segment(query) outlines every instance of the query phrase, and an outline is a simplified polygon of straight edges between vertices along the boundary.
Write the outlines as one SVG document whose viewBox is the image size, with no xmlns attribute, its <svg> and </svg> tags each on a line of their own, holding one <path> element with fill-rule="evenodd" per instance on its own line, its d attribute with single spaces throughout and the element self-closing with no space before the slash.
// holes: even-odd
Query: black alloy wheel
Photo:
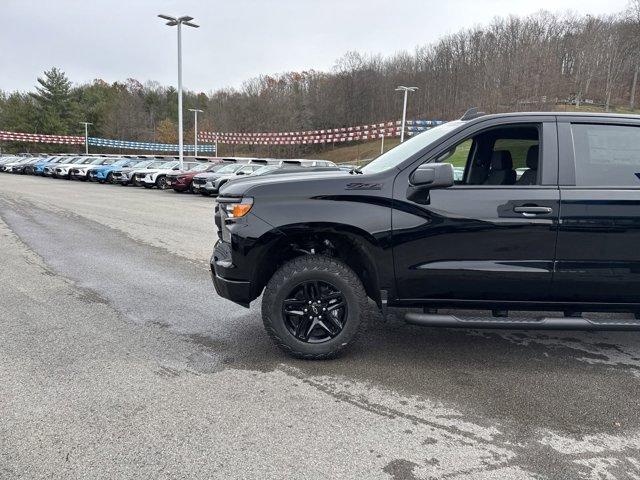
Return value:
<svg viewBox="0 0 640 480">
<path fill-rule="evenodd" d="M 321 343 L 330 340 L 343 331 L 347 317 L 347 305 L 342 292 L 335 286 L 327 282 L 314 280 L 300 283 L 289 292 L 282 305 L 282 314 L 286 327 L 291 334 L 299 340 L 308 343 Z"/>
<path fill-rule="evenodd" d="M 288 354 L 298 358 L 318 360 L 332 358 L 336 356 L 353 343 L 366 328 L 368 321 L 366 313 L 368 300 L 363 284 L 355 272 L 339 259 L 322 255 L 304 255 L 288 261 L 279 268 L 268 281 L 262 297 L 262 315 L 265 328 L 278 347 Z"/>
</svg>

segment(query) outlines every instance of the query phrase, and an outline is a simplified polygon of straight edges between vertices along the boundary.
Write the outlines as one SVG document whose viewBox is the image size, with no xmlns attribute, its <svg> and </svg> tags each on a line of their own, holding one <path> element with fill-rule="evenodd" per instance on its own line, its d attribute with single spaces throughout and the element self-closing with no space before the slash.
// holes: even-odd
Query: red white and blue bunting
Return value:
<svg viewBox="0 0 640 480">
<path fill-rule="evenodd" d="M 281 132 L 254 132 L 250 133 L 226 132 L 200 132 L 198 137 L 201 142 L 217 142 L 229 144 L 278 145 L 330 144 L 357 141 L 362 141 L 392 137 L 399 137 L 401 133 L 401 121 L 395 121 L 376 124 L 309 131 Z M 411 136 L 445 122 L 435 120 L 411 120 L 406 122 L 405 131 Z"/>
<path fill-rule="evenodd" d="M 110 148 L 136 150 L 142 150 L 168 152 L 178 152 L 178 144 L 170 144 L 143 142 L 138 142 L 89 137 L 87 142 L 91 146 L 95 146 L 105 148 Z M 198 153 L 215 153 L 215 145 L 198 145 Z M 195 148 L 193 144 L 183 144 L 183 151 L 188 152 L 194 152 Z"/>
<path fill-rule="evenodd" d="M 29 142 L 38 143 L 61 144 L 84 145 L 85 141 L 84 137 L 80 136 L 56 135 L 52 135 L 36 134 L 16 132 L 0 131 L 0 141 L 10 141 Z"/>
<path fill-rule="evenodd" d="M 286 132 L 200 132 L 198 136 L 199 141 L 204 143 L 198 146 L 198 153 L 216 153 L 215 143 L 257 145 L 287 145 L 330 144 L 357 141 L 362 141 L 393 137 L 399 137 L 401 133 L 401 121 L 396 121 L 377 124 L 308 131 Z M 88 145 L 97 147 L 134 150 L 143 150 L 165 152 L 178 152 L 178 144 L 170 144 L 119 140 L 94 137 L 88 137 Z M 0 131 L 0 141 L 12 141 L 55 144 L 84 145 L 85 139 L 81 136 L 32 134 L 27 133 Z M 434 120 L 408 120 L 406 124 L 405 131 L 408 136 L 415 135 L 445 122 Z M 183 146 L 185 152 L 194 152 L 195 148 L 193 144 L 188 144 Z"/>
</svg>

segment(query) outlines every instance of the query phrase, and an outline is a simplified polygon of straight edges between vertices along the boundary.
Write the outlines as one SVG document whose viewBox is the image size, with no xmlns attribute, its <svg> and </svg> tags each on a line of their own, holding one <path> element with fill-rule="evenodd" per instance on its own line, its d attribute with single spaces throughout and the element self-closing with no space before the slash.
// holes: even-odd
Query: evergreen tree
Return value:
<svg viewBox="0 0 640 480">
<path fill-rule="evenodd" d="M 50 70 L 44 72 L 44 76 L 37 79 L 39 84 L 36 88 L 36 93 L 31 93 L 31 97 L 35 100 L 38 111 L 37 129 L 39 133 L 54 134 L 74 134 L 78 132 L 79 128 L 78 124 L 79 120 L 77 104 L 72 96 L 71 82 L 62 71 L 54 67 Z"/>
</svg>

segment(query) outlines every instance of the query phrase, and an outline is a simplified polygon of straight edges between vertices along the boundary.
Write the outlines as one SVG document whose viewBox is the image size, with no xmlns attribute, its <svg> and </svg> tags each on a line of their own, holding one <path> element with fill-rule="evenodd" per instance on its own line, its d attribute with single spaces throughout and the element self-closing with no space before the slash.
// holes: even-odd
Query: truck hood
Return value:
<svg viewBox="0 0 640 480">
<path fill-rule="evenodd" d="M 351 175 L 345 171 L 332 171 L 330 172 L 305 172 L 286 174 L 273 175 L 237 177 L 232 181 L 230 181 L 223 186 L 221 190 L 221 195 L 241 196 L 256 186 L 274 185 L 278 188 L 283 184 L 295 183 L 305 181 L 321 182 L 327 180 L 351 177 L 356 181 L 362 175 Z"/>
</svg>

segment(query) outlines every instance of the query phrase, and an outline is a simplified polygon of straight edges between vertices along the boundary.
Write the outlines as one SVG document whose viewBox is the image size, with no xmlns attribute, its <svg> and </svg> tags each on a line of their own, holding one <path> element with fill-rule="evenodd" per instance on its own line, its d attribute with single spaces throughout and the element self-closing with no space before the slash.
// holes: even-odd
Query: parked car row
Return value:
<svg viewBox="0 0 640 480">
<path fill-rule="evenodd" d="M 349 170 L 326 160 L 295 159 L 291 160 L 232 157 L 184 157 L 181 170 L 178 157 L 168 156 L 136 155 L 75 155 L 63 154 L 43 156 L 10 156 L 0 157 L 0 172 L 36 175 L 60 179 L 85 181 L 161 189 L 172 189 L 177 192 L 190 192 L 207 196 L 217 195 L 221 187 L 229 182 L 235 181 L 248 176 L 260 176 L 299 172 L 304 173 Z"/>
</svg>

